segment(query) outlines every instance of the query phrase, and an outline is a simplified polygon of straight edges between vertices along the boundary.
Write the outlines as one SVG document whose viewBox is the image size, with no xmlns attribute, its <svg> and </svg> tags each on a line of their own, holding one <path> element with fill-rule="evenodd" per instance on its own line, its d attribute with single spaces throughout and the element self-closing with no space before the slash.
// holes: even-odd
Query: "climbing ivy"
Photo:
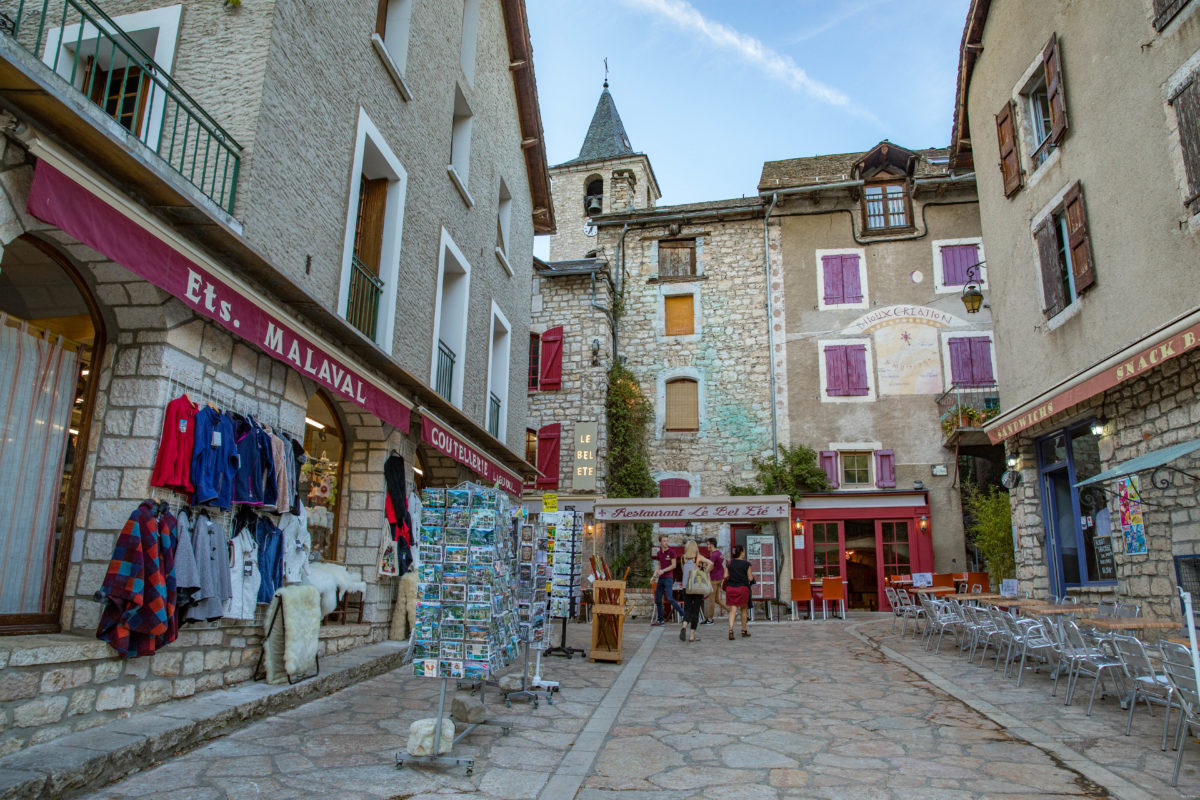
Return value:
<svg viewBox="0 0 1200 800">
<path fill-rule="evenodd" d="M 729 495 L 788 495 L 794 503 L 802 494 L 828 490 L 830 486 L 826 473 L 819 465 L 816 451 L 801 444 L 794 447 L 779 445 L 777 457 L 770 459 L 753 458 L 752 464 L 756 472 L 752 483 L 748 485 L 726 485 Z"/>
<path fill-rule="evenodd" d="M 608 446 L 607 496 L 612 497 L 657 497 L 657 486 L 650 473 L 647 452 L 647 430 L 652 417 L 652 410 L 634 375 L 619 360 L 609 369 L 606 403 Z M 614 575 L 621 575 L 629 568 L 629 586 L 648 586 L 652 525 L 643 523 L 633 525 L 634 534 L 612 565 Z"/>
</svg>

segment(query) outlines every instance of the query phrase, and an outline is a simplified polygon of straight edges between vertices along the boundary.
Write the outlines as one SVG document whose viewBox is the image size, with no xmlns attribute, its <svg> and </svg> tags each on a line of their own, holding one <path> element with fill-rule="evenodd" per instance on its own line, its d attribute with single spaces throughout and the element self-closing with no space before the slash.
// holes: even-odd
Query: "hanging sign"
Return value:
<svg viewBox="0 0 1200 800">
<path fill-rule="evenodd" d="M 422 441 L 433 447 L 479 475 L 488 484 L 496 484 L 511 495 L 520 496 L 521 484 L 518 478 L 478 450 L 470 446 L 447 428 L 433 419 L 426 413 L 422 413 Z"/>
<path fill-rule="evenodd" d="M 556 513 L 558 510 L 558 496 L 556 492 L 545 492 L 542 496 L 542 513 Z"/>
<path fill-rule="evenodd" d="M 577 422 L 574 427 L 575 443 L 574 467 L 572 473 L 572 491 L 594 491 L 596 484 L 596 454 L 598 430 L 598 424 L 594 422 Z"/>
</svg>

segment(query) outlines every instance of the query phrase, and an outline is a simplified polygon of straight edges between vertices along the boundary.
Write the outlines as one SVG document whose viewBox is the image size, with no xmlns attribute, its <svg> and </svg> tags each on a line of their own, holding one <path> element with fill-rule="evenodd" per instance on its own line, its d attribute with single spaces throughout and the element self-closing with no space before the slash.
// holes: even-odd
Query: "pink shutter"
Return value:
<svg viewBox="0 0 1200 800">
<path fill-rule="evenodd" d="M 855 255 L 845 255 L 841 257 L 843 294 L 843 303 L 858 303 L 862 301 L 862 296 L 859 265 L 859 257 Z"/>
<path fill-rule="evenodd" d="M 994 384 L 995 381 L 991 358 L 991 338 L 977 337 L 972 337 L 968 340 L 970 348 L 972 371 L 971 376 L 972 384 L 978 386 Z"/>
<path fill-rule="evenodd" d="M 823 302 L 828 305 L 844 303 L 843 278 L 841 256 L 822 256 L 823 284 L 824 282 Z"/>
<path fill-rule="evenodd" d="M 537 433 L 537 468 L 543 475 L 537 479 L 537 489 L 557 489 L 559 485 L 561 428 L 560 422 L 542 427 Z"/>
<path fill-rule="evenodd" d="M 685 479 L 670 478 L 660 481 L 658 485 L 659 489 L 659 497 L 663 498 L 678 497 L 686 497 L 690 496 L 690 483 Z M 664 522 L 659 524 L 661 528 L 679 528 L 687 526 L 685 522 Z"/>
<path fill-rule="evenodd" d="M 943 286 L 954 286 L 965 285 L 968 279 L 967 268 L 973 266 L 978 263 L 978 247 L 974 245 L 956 245 L 941 248 L 943 276 Z"/>
<path fill-rule="evenodd" d="M 828 396 L 844 396 L 849 394 L 846 355 L 844 346 L 829 345 L 825 348 L 826 380 L 826 390 Z"/>
<path fill-rule="evenodd" d="M 894 488 L 896 484 L 894 462 L 894 451 L 890 450 L 879 450 L 874 453 L 875 458 L 876 484 L 877 488 Z"/>
<path fill-rule="evenodd" d="M 949 338 L 948 346 L 950 355 L 950 368 L 951 386 L 957 386 L 972 385 L 973 373 L 971 362 L 970 339 L 966 337 Z"/>
<path fill-rule="evenodd" d="M 845 348 L 846 354 L 845 359 L 847 367 L 847 389 L 846 394 L 853 396 L 863 396 L 869 393 L 867 377 L 866 352 L 866 345 L 850 345 Z"/>
<path fill-rule="evenodd" d="M 831 488 L 837 489 L 839 485 L 838 476 L 838 455 L 836 451 L 821 451 L 819 455 L 819 462 L 821 469 L 825 472 Z"/>
<path fill-rule="evenodd" d="M 545 331 L 541 337 L 541 350 L 539 382 L 541 390 L 561 390 L 563 337 L 563 328 L 559 326 Z"/>
</svg>

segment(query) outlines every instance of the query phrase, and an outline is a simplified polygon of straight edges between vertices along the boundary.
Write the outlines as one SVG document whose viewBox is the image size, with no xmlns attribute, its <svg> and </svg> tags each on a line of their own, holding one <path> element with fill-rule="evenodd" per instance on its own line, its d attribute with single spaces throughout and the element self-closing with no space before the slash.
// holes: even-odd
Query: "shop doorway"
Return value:
<svg viewBox="0 0 1200 800">
<path fill-rule="evenodd" d="M 323 392 L 318 391 L 310 397 L 306 410 L 304 447 L 308 458 L 301 471 L 300 493 L 307 515 L 312 542 L 312 552 L 325 561 L 338 561 L 339 529 L 338 501 L 342 484 L 346 445 L 344 430 L 332 405 Z"/>
<path fill-rule="evenodd" d="M 878 610 L 879 584 L 881 577 L 877 556 L 878 550 L 877 545 L 876 526 L 872 520 L 848 520 L 845 524 L 845 556 L 847 583 L 847 604 L 849 608 L 857 609 Z"/>
</svg>

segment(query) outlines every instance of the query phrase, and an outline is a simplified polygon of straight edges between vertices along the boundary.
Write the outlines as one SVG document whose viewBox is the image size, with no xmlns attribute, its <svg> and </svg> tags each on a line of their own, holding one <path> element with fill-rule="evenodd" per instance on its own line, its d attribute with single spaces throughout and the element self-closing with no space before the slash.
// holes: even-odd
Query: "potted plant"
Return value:
<svg viewBox="0 0 1200 800">
<path fill-rule="evenodd" d="M 947 437 L 958 427 L 975 427 L 981 424 L 983 417 L 980 411 L 970 406 L 960 404 L 952 407 L 945 412 L 942 418 L 942 430 Z"/>
</svg>

